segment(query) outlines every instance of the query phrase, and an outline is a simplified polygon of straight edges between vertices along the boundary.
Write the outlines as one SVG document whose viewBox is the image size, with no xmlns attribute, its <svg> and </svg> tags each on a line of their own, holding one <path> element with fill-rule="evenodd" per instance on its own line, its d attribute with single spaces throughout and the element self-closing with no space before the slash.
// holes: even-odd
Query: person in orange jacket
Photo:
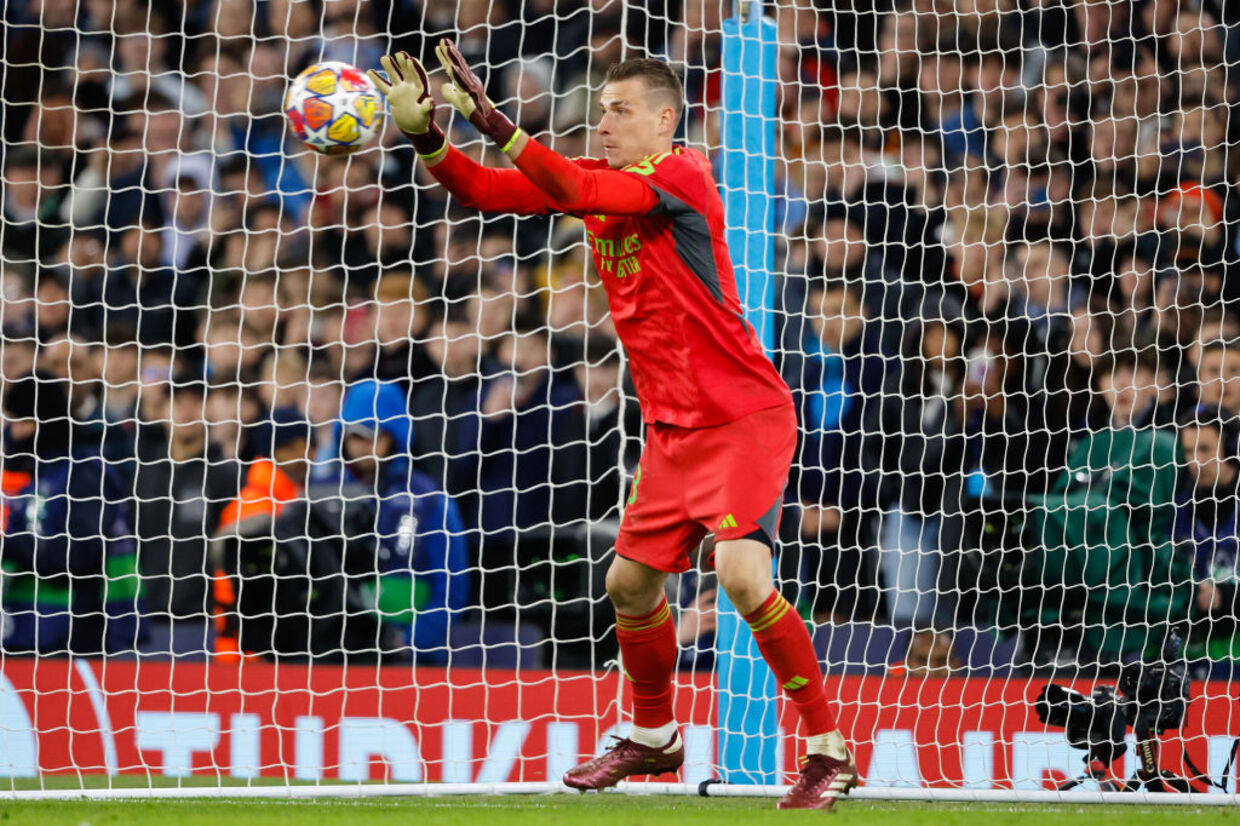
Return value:
<svg viewBox="0 0 1240 826">
<path fill-rule="evenodd" d="M 311 427 L 302 411 L 289 407 L 273 410 L 260 435 L 266 455 L 250 464 L 238 498 L 224 507 L 215 536 L 216 540 L 270 535 L 274 521 L 289 503 L 303 496 L 308 474 Z M 214 648 L 219 662 L 238 662 L 242 657 L 239 636 L 238 596 L 233 577 L 225 565 L 221 544 L 215 542 L 213 587 L 215 639 Z"/>
</svg>

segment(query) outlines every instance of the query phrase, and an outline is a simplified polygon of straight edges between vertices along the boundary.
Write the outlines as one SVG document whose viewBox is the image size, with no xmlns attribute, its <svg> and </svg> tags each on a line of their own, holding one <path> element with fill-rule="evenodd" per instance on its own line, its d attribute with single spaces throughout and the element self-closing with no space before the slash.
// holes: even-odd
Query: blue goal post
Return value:
<svg viewBox="0 0 1240 826">
<path fill-rule="evenodd" d="M 739 2 L 736 15 L 724 22 L 722 48 L 723 82 L 721 180 L 727 224 L 727 241 L 732 257 L 741 304 L 768 355 L 774 348 L 773 299 L 774 164 L 776 119 L 777 41 L 775 22 L 763 15 L 760 1 Z M 718 747 L 717 758 L 724 784 L 779 784 L 776 690 L 773 675 L 762 660 L 750 630 L 720 588 L 717 598 L 716 662 Z"/>
</svg>

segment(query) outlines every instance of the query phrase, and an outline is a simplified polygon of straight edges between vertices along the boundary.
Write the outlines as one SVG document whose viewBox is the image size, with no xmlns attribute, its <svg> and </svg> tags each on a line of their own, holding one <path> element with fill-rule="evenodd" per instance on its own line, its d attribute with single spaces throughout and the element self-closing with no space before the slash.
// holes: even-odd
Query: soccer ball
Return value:
<svg viewBox="0 0 1240 826">
<path fill-rule="evenodd" d="M 354 66 L 341 62 L 331 61 L 312 65 L 299 74 L 289 87 L 284 100 L 284 109 L 293 132 L 302 140 L 317 151 L 330 155 L 347 154 L 357 151 L 372 140 L 383 120 L 383 113 L 378 92 L 366 74 Z"/>
</svg>

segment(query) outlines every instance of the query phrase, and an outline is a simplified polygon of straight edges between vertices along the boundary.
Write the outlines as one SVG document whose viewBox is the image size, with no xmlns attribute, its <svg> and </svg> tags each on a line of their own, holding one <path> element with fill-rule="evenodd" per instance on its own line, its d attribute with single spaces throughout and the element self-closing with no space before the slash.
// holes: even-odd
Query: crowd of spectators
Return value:
<svg viewBox="0 0 1240 826">
<path fill-rule="evenodd" d="M 478 216 L 448 201 L 394 128 L 352 157 L 320 157 L 286 132 L 280 99 L 290 76 L 324 58 L 370 67 L 392 48 L 427 57 L 438 36 L 454 36 L 470 64 L 486 65 L 488 91 L 528 130 L 570 156 L 598 150 L 588 128 L 604 68 L 627 53 L 666 57 L 684 76 L 688 101 L 682 139 L 713 154 L 720 146 L 721 22 L 732 3 L 598 0 L 309 0 L 198 0 L 173 13 L 135 1 L 32 2 L 5 6 L 0 243 L 0 376 L 3 380 L 3 650 L 279 654 L 447 662 L 461 625 L 528 624 L 556 642 L 560 665 L 606 655 L 607 614 L 596 578 L 640 451 L 641 422 L 577 218 Z M 1018 640 L 1022 662 L 1065 665 L 1136 657 L 1171 625 L 1187 626 L 1193 655 L 1228 660 L 1240 629 L 1240 335 L 1235 141 L 1240 21 L 1225 3 L 1158 0 L 899 0 L 879 6 L 784 0 L 767 5 L 779 37 L 775 269 L 776 360 L 797 401 L 802 430 L 782 522 L 781 575 L 791 597 L 816 623 L 884 623 L 909 631 L 905 667 L 931 674 L 959 665 L 952 629 L 981 626 Z M 713 625 L 713 587 L 706 575 L 680 590 L 685 666 L 701 665 Z M 445 129 L 475 157 L 499 163 L 476 134 L 440 110 Z"/>
<path fill-rule="evenodd" d="M 905 666 L 934 671 L 953 667 L 951 628 L 967 625 L 1020 629 L 1018 659 L 1048 666 L 1128 659 L 1160 644 L 1168 626 L 1190 627 L 1190 653 L 1226 659 L 1233 636 L 1237 443 L 1231 437 L 1237 405 L 1235 304 L 1236 220 L 1233 100 L 1237 21 L 1221 5 L 1150 2 L 978 3 L 966 8 L 916 0 L 879 15 L 843 15 L 849 27 L 803 3 L 779 19 L 788 44 L 780 53 L 785 247 L 783 363 L 802 410 L 803 449 L 794 468 L 787 538 L 804 543 L 793 573 L 820 621 L 876 619 L 914 630 Z"/>
</svg>

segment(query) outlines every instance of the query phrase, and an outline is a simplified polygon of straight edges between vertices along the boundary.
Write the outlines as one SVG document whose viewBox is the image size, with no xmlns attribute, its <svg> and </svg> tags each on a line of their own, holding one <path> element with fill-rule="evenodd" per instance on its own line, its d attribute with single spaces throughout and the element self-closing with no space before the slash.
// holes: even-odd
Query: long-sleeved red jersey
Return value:
<svg viewBox="0 0 1240 826">
<path fill-rule="evenodd" d="M 517 171 L 483 168 L 453 148 L 430 172 L 464 205 L 487 211 L 533 214 L 561 212 L 582 216 L 595 265 L 604 283 L 615 328 L 626 351 L 645 421 L 695 428 L 728 423 L 755 411 L 790 403 L 791 393 L 762 351 L 753 328 L 744 318 L 726 243 L 723 206 L 712 177 L 709 162 L 700 152 L 679 146 L 616 171 L 599 159 L 567 160 L 531 139 L 517 160 Z"/>
</svg>

